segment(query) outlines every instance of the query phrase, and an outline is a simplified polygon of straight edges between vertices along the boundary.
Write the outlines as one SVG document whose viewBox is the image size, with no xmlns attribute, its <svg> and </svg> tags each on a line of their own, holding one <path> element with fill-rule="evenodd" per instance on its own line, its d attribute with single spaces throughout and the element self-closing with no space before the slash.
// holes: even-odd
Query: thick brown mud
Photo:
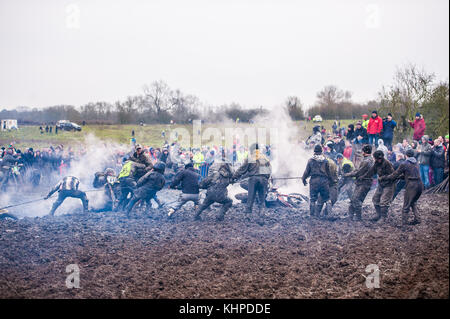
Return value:
<svg viewBox="0 0 450 319">
<path fill-rule="evenodd" d="M 26 218 L 16 221 L 0 221 L 0 298 L 449 298 L 449 221 L 448 194 L 435 195 L 423 195 L 419 202 L 422 224 L 400 229 L 402 195 L 395 201 L 389 213 L 387 224 L 378 225 L 368 221 L 374 214 L 370 200 L 366 201 L 362 224 L 345 221 L 347 203 L 338 203 L 334 211 L 337 221 L 311 219 L 305 210 L 279 209 L 268 209 L 263 218 L 264 223 L 259 223 L 255 213 L 250 216 L 244 214 L 242 205 L 236 205 L 228 213 L 224 222 L 216 222 L 217 207 L 205 212 L 202 222 L 193 221 L 193 212 L 190 208 L 180 211 L 172 221 L 160 212 L 154 210 L 150 215 L 136 214 L 128 220 L 123 213 L 76 213 L 54 217 Z M 77 264 L 80 269 L 80 289 L 67 289 L 66 284 L 66 267 L 70 264 Z M 372 289 L 366 288 L 366 267 L 371 264 L 378 265 L 380 273 L 380 288 Z"/>
</svg>

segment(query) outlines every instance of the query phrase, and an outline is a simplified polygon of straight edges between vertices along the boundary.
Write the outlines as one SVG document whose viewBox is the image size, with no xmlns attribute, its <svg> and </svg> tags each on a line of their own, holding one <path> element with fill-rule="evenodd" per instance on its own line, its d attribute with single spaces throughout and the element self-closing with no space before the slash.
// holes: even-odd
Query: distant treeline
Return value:
<svg viewBox="0 0 450 319">
<path fill-rule="evenodd" d="M 88 124 L 136 124 L 142 122 L 149 124 L 166 124 L 172 121 L 179 124 L 189 123 L 196 119 L 201 119 L 207 122 L 217 122 L 229 119 L 234 121 L 238 118 L 240 122 L 251 122 L 255 117 L 268 114 L 268 109 L 263 107 L 247 108 L 235 103 L 229 105 L 213 106 L 202 104 L 196 96 L 185 94 L 178 90 L 171 90 L 165 82 L 158 81 L 144 87 L 143 94 L 135 96 L 129 96 L 123 101 L 118 101 L 114 103 L 101 102 L 89 103 L 80 107 L 69 105 L 61 105 L 46 107 L 41 109 L 24 107 L 20 107 L 14 110 L 4 110 L 0 112 L 0 118 L 18 119 L 19 124 L 53 124 L 62 119 L 68 120 L 79 123 L 84 122 Z M 350 93 L 341 91 L 333 86 L 327 86 L 317 94 L 318 98 L 316 105 L 306 111 L 299 97 L 289 96 L 281 107 L 286 109 L 293 120 L 303 120 L 307 116 L 321 115 L 325 119 L 352 118 L 359 117 L 363 112 L 367 113 L 370 108 L 376 107 L 376 103 L 362 105 L 352 102 Z"/>
<path fill-rule="evenodd" d="M 250 122 L 258 116 L 268 114 L 268 109 L 263 107 L 247 108 L 235 103 L 229 105 L 215 106 L 205 105 L 196 96 L 184 93 L 179 90 L 172 90 L 164 81 L 156 81 L 150 85 L 144 86 L 142 95 L 128 96 L 124 101 L 118 101 L 114 103 L 101 102 L 89 103 L 78 108 L 70 105 L 61 105 L 48 107 L 41 109 L 20 107 L 15 110 L 4 110 L 0 112 L 0 119 L 17 119 L 20 124 L 32 124 L 55 123 L 59 120 L 64 119 L 79 123 L 84 122 L 88 124 L 137 124 L 141 122 L 149 124 L 167 124 L 173 122 L 182 124 L 189 123 L 196 119 L 201 119 L 206 122 L 217 122 L 229 119 L 235 121 L 238 117 L 240 122 Z M 302 120 L 309 116 L 321 115 L 323 119 L 360 119 L 362 114 L 370 114 L 374 110 L 378 110 L 382 118 L 391 112 L 398 123 L 397 131 L 403 135 L 409 134 L 410 130 L 407 120 L 413 119 L 416 112 L 421 112 L 424 116 L 427 126 L 427 133 L 435 135 L 448 134 L 449 108 L 449 82 L 435 82 L 435 76 L 419 69 L 411 64 L 397 70 L 394 75 L 392 84 L 387 87 L 383 86 L 379 92 L 377 99 L 361 104 L 352 101 L 352 93 L 338 88 L 332 85 L 327 86 L 317 93 L 315 105 L 306 110 L 299 97 L 290 95 L 280 107 L 285 109 L 293 120 Z"/>
</svg>

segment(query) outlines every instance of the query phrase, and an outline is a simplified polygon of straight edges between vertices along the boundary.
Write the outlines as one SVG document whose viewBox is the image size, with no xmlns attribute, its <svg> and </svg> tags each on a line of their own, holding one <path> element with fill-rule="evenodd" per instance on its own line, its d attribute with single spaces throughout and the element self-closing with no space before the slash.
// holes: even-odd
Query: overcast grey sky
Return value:
<svg viewBox="0 0 450 319">
<path fill-rule="evenodd" d="M 64 104 L 80 105 L 93 101 L 113 102 L 129 95 L 141 94 L 143 84 L 162 79 L 172 87 L 197 96 L 204 102 L 216 105 L 235 102 L 248 106 L 272 106 L 282 103 L 288 95 L 297 95 L 308 106 L 314 103 L 317 92 L 326 85 L 333 84 L 353 92 L 354 100 L 363 102 L 374 98 L 383 84 L 389 84 L 396 67 L 412 62 L 436 74 L 438 79 L 448 80 L 449 60 L 449 0 L 391 0 L 387 1 L 343 0 L 296 1 L 282 0 L 222 0 L 179 0 L 118 1 L 106 0 L 72 1 L 54 0 L 0 0 L 0 109 L 23 105 L 37 107 Z"/>
</svg>

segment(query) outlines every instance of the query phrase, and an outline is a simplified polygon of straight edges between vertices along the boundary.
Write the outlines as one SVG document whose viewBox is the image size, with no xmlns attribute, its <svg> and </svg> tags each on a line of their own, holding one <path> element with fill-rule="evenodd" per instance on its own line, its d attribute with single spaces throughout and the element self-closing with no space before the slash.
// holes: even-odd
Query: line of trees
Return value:
<svg viewBox="0 0 450 319">
<path fill-rule="evenodd" d="M 48 107 L 41 109 L 31 109 L 20 107 L 15 110 L 4 110 L 0 112 L 0 118 L 11 118 L 18 119 L 19 124 L 30 124 L 53 123 L 62 119 L 78 122 L 84 121 L 90 124 L 136 124 L 142 122 L 150 124 L 166 124 L 172 121 L 176 123 L 189 123 L 196 119 L 201 119 L 207 122 L 217 122 L 229 119 L 235 121 L 238 117 L 241 122 L 249 122 L 257 116 L 268 114 L 268 110 L 262 107 L 252 108 L 245 108 L 236 103 L 216 107 L 203 104 L 195 95 L 186 94 L 179 90 L 172 90 L 164 81 L 156 81 L 148 85 L 144 86 L 142 94 L 128 97 L 123 101 L 118 101 L 114 103 L 101 102 L 89 103 L 78 108 L 70 105 L 61 105 Z M 363 113 L 369 114 L 375 109 L 380 111 L 382 116 L 392 113 L 394 118 L 399 124 L 397 130 L 399 136 L 405 136 L 411 132 L 407 121 L 414 118 L 414 114 L 419 111 L 424 115 L 427 126 L 427 133 L 434 136 L 448 134 L 449 108 L 449 81 L 436 83 L 434 74 L 428 73 L 412 64 L 396 69 L 392 84 L 382 87 L 378 94 L 378 99 L 363 103 L 352 102 L 352 93 L 347 90 L 343 90 L 333 85 L 326 86 L 317 93 L 315 105 L 306 110 L 299 97 L 290 95 L 284 102 L 283 106 L 293 120 L 302 120 L 309 116 L 321 115 L 323 119 L 359 119 Z"/>
<path fill-rule="evenodd" d="M 207 122 L 217 122 L 226 119 L 239 120 L 243 122 L 248 122 L 258 115 L 264 114 L 269 111 L 261 107 L 255 108 L 245 108 L 236 103 L 215 107 L 203 105 L 196 96 L 184 93 L 179 89 L 173 90 L 163 81 L 157 81 L 143 87 L 143 95 L 129 96 L 123 101 L 118 101 L 113 104 L 106 102 L 92 102 L 77 108 L 71 105 L 62 105 L 47 107 L 42 109 L 22 107 L 12 110 L 1 110 L 0 118 L 9 118 L 18 119 L 19 124 L 31 124 L 54 123 L 62 119 L 78 122 L 85 122 L 89 124 L 136 124 L 142 122 L 149 124 L 166 124 L 172 122 L 184 124 L 200 118 Z"/>
</svg>

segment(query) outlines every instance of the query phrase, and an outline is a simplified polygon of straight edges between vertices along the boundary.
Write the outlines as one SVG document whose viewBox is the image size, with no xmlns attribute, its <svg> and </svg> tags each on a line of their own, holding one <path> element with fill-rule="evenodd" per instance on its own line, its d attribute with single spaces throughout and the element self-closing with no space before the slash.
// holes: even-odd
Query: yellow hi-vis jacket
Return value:
<svg viewBox="0 0 450 319">
<path fill-rule="evenodd" d="M 194 168 L 198 169 L 203 163 L 204 161 L 204 157 L 202 153 L 200 151 L 193 156 Z"/>
<path fill-rule="evenodd" d="M 118 179 L 125 177 L 126 177 L 130 176 L 132 169 L 133 162 L 131 161 L 126 161 L 121 170 L 118 176 Z"/>
<path fill-rule="evenodd" d="M 348 159 L 344 157 L 342 163 L 341 162 L 341 166 L 342 168 L 345 164 L 349 164 L 353 170 L 354 167 L 354 164 Z"/>
</svg>

